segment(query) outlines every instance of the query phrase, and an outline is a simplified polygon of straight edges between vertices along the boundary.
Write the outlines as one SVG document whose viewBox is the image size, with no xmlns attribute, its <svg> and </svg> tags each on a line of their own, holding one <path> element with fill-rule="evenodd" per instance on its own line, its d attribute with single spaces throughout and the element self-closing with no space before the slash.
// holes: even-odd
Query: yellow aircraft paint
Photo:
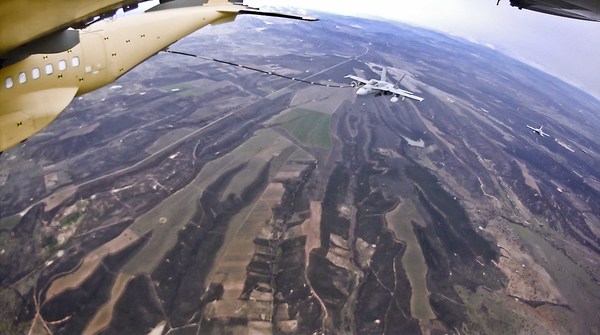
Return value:
<svg viewBox="0 0 600 335">
<path fill-rule="evenodd" d="M 0 0 L 0 54 L 7 52 L 24 44 L 35 40 L 53 32 L 84 22 L 102 14 L 107 14 L 129 5 L 134 5 L 145 0 L 22 0 Z"/>
<path fill-rule="evenodd" d="M 224 0 L 210 0 L 206 5 L 152 11 L 137 15 L 99 22 L 79 31 L 80 43 L 72 48 L 60 53 L 50 54 L 34 54 L 19 62 L 0 69 L 0 152 L 24 140 L 44 128 L 57 117 L 75 96 L 89 92 L 112 82 L 140 63 L 171 44 L 206 25 L 223 23 L 233 21 L 240 10 L 249 11 L 245 6 L 232 4 Z"/>
</svg>

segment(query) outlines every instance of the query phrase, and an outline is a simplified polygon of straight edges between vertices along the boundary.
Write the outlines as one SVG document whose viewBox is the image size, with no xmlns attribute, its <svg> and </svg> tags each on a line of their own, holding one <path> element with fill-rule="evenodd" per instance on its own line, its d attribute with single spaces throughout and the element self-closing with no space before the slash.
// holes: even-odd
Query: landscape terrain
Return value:
<svg viewBox="0 0 600 335">
<path fill-rule="evenodd" d="M 485 46 L 416 27 L 324 14 L 318 23 L 299 23 L 276 19 L 238 18 L 234 23 L 205 28 L 170 47 L 174 50 L 220 59 L 326 85 L 317 86 L 182 55 L 159 53 L 111 85 L 78 98 L 47 129 L 0 156 L 0 304 L 0 333 L 5 334 L 449 334 L 600 334 L 600 135 L 600 101 L 573 86 Z M 423 103 L 407 100 L 391 103 L 386 96 L 357 96 L 345 79 L 348 74 L 378 79 L 384 66 L 393 81 L 405 75 L 400 85 L 424 98 Z M 531 132 L 525 125 L 542 126 L 551 137 L 542 138 Z"/>
</svg>

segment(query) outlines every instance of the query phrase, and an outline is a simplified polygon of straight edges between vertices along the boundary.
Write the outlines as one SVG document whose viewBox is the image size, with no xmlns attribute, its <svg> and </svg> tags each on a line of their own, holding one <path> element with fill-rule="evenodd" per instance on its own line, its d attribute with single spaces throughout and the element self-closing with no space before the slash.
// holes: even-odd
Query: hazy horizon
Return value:
<svg viewBox="0 0 600 335">
<path fill-rule="evenodd" d="M 257 7 L 264 6 L 293 7 L 308 10 L 374 19 L 395 21 L 421 27 L 464 38 L 472 42 L 488 46 L 555 76 L 587 92 L 600 100 L 600 62 L 596 61 L 600 53 L 600 44 L 592 42 L 600 40 L 600 22 L 591 22 L 564 18 L 513 8 L 505 1 L 496 6 L 496 1 L 449 0 L 442 2 L 431 0 L 422 0 L 418 2 L 375 0 L 367 4 L 363 1 L 352 0 L 348 1 L 332 0 L 327 1 L 305 0 L 300 1 L 280 0 L 252 0 L 244 3 Z"/>
</svg>

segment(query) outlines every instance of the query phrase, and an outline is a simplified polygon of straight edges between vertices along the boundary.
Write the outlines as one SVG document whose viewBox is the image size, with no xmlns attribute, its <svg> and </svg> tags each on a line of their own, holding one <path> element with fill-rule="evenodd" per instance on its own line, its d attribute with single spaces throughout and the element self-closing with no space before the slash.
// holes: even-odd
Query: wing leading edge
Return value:
<svg viewBox="0 0 600 335">
<path fill-rule="evenodd" d="M 385 92 L 389 92 L 396 95 L 401 96 L 405 98 L 409 98 L 420 102 L 424 100 L 423 98 L 418 96 L 411 92 L 404 90 L 398 88 L 390 87 L 383 88 L 373 87 L 373 89 Z"/>
<path fill-rule="evenodd" d="M 347 78 L 348 78 L 354 81 L 365 84 L 368 83 L 368 80 L 352 75 L 348 75 L 344 77 Z"/>
</svg>

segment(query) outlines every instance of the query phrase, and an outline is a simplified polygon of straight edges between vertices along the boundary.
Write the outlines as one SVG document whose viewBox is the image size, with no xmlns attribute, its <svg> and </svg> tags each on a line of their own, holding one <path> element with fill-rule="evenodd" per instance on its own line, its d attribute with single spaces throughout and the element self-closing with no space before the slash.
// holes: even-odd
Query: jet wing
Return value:
<svg viewBox="0 0 600 335">
<path fill-rule="evenodd" d="M 352 75 L 348 75 L 344 77 L 358 82 L 364 84 L 368 83 L 368 80 Z"/>
<path fill-rule="evenodd" d="M 39 91 L 15 96 L 11 99 L 6 101 L 0 101 L 0 105 L 3 106 L 0 116 L 0 152 L 28 138 L 45 127 L 57 117 L 69 104 L 76 95 L 78 88 L 73 87 L 71 88 L 57 88 Z"/>
<path fill-rule="evenodd" d="M 424 100 L 423 98 L 418 96 L 411 92 L 394 87 L 372 87 L 372 89 L 378 90 L 384 92 L 389 92 L 396 95 L 401 96 L 405 98 L 409 98 L 420 102 Z"/>
</svg>

